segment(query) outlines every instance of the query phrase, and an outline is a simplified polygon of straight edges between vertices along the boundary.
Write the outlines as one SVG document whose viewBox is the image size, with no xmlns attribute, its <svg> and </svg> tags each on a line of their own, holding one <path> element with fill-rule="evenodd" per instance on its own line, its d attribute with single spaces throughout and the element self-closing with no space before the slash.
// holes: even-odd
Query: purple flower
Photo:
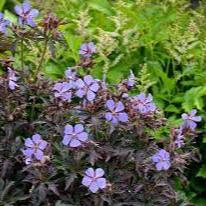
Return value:
<svg viewBox="0 0 206 206">
<path fill-rule="evenodd" d="M 150 112 L 154 112 L 156 109 L 156 107 L 154 103 L 152 102 L 153 98 L 151 94 L 147 94 L 149 95 L 147 97 L 146 94 L 142 93 L 132 98 L 132 107 L 140 112 L 140 113 L 145 114 Z"/>
<path fill-rule="evenodd" d="M 46 141 L 42 140 L 41 136 L 38 134 L 36 134 L 31 137 L 33 138 L 26 138 L 24 146 L 25 144 L 26 149 L 22 150 L 22 151 L 25 156 L 26 160 L 25 159 L 26 164 L 27 164 L 31 163 L 33 158 L 35 158 L 37 160 L 41 161 L 44 155 L 43 150 L 47 147 L 48 143 Z"/>
<path fill-rule="evenodd" d="M 167 170 L 169 169 L 171 165 L 170 160 L 170 154 L 166 151 L 164 149 L 160 149 L 156 154 L 152 156 L 152 160 L 154 164 L 155 162 L 156 166 L 156 169 L 159 171 L 163 170 Z"/>
<path fill-rule="evenodd" d="M 67 146 L 74 147 L 78 147 L 82 145 L 82 143 L 86 142 L 88 139 L 88 133 L 86 132 L 84 132 L 84 128 L 82 124 L 76 124 L 75 126 L 67 125 L 65 126 L 64 131 L 64 137 L 62 143 Z"/>
<path fill-rule="evenodd" d="M 28 25 L 32 27 L 35 27 L 36 25 L 35 21 L 34 23 L 34 18 L 38 16 L 39 12 L 37 9 L 32 9 L 30 4 L 27 2 L 25 2 L 21 5 L 16 5 L 14 9 L 16 13 L 19 17 L 19 24 L 22 25 Z"/>
<path fill-rule="evenodd" d="M 113 124 L 117 124 L 119 122 L 126 122 L 128 121 L 128 117 L 127 113 L 124 112 L 124 106 L 122 102 L 120 101 L 116 103 L 111 99 L 106 102 L 106 106 L 110 111 L 105 114 L 105 117 L 107 121 L 111 121 Z"/>
<path fill-rule="evenodd" d="M 54 93 L 55 97 L 61 99 L 62 101 L 66 101 L 70 102 L 72 97 L 72 93 L 71 91 L 72 85 L 66 82 L 62 82 L 64 83 L 56 83 L 53 88 L 53 91 L 55 91 Z"/>
<path fill-rule="evenodd" d="M 92 56 L 92 54 L 96 53 L 96 49 L 94 43 L 92 42 L 88 42 L 90 43 L 85 43 L 81 45 L 79 52 L 79 54 L 86 58 L 88 58 Z"/>
<path fill-rule="evenodd" d="M 4 19 L 4 16 L 1 12 L 0 14 L 0 33 L 6 34 L 6 28 L 9 26 L 10 22 L 9 20 Z"/>
<path fill-rule="evenodd" d="M 93 101 L 95 99 L 96 93 L 99 89 L 99 85 L 96 79 L 95 81 L 91 75 L 88 75 L 84 77 L 82 81 L 82 79 L 78 79 L 76 82 L 77 91 L 76 92 L 76 96 L 81 97 L 79 98 L 83 98 L 85 96 L 88 101 Z"/>
<path fill-rule="evenodd" d="M 195 116 L 197 112 L 197 110 L 193 109 L 192 111 L 187 114 L 185 113 L 182 114 L 182 118 L 184 121 L 183 125 L 181 126 L 184 128 L 188 128 L 192 130 L 193 132 L 197 126 L 197 123 L 195 122 L 200 122 L 202 118 L 200 117 L 202 116 Z"/>
<path fill-rule="evenodd" d="M 174 130 L 175 138 L 175 142 L 174 142 L 177 147 L 177 148 L 181 148 L 184 144 L 184 139 L 185 139 L 183 134 L 182 133 L 182 128 L 178 128 L 180 129 L 176 129 Z"/>
<path fill-rule="evenodd" d="M 135 75 L 134 74 L 132 70 L 130 70 L 130 74 L 128 79 L 127 82 L 127 86 L 129 87 L 133 87 L 135 85 L 136 81 Z"/>
<path fill-rule="evenodd" d="M 106 179 L 102 177 L 104 174 L 104 170 L 100 168 L 95 169 L 95 171 L 93 168 L 89 168 L 85 171 L 85 175 L 82 181 L 82 184 L 87 187 L 89 188 L 89 189 L 92 193 L 96 193 L 99 189 L 103 189 L 106 188 Z"/>
<path fill-rule="evenodd" d="M 18 79 L 16 76 L 16 72 L 10 68 L 8 66 L 8 87 L 12 90 L 13 90 L 17 87 L 19 87 L 16 83 L 16 82 Z"/>
<path fill-rule="evenodd" d="M 67 79 L 69 82 L 69 83 L 74 90 L 76 87 L 76 71 L 74 71 L 70 68 L 69 68 L 65 71 L 65 75 Z"/>
</svg>

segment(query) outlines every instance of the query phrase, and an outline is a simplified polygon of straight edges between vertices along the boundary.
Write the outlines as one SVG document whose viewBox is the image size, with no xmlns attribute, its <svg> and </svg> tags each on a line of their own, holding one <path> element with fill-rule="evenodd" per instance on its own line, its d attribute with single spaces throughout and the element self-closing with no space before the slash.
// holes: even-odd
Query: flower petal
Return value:
<svg viewBox="0 0 206 206">
<path fill-rule="evenodd" d="M 101 168 L 97 168 L 95 171 L 95 177 L 102 177 L 104 174 L 104 170 Z"/>
<path fill-rule="evenodd" d="M 25 145 L 26 147 L 30 147 L 33 148 L 34 146 L 34 144 L 32 140 L 30 139 L 32 138 L 27 138 L 25 141 Z"/>
<path fill-rule="evenodd" d="M 73 126 L 69 125 L 66 125 L 64 128 L 64 134 L 73 134 L 74 128 L 73 130 Z"/>
<path fill-rule="evenodd" d="M 96 182 L 94 182 L 96 181 L 92 182 L 90 186 L 89 187 L 89 188 L 92 193 L 96 193 L 97 192 L 99 188 Z"/>
<path fill-rule="evenodd" d="M 82 183 L 83 185 L 88 187 L 91 183 L 92 182 L 92 178 L 91 178 L 87 176 L 86 176 L 82 179 Z"/>
<path fill-rule="evenodd" d="M 99 178 L 96 180 L 98 187 L 102 189 L 106 187 L 106 179 L 104 178 Z"/>
<path fill-rule="evenodd" d="M 95 176 L 95 172 L 93 168 L 88 168 L 85 172 L 86 175 L 93 178 Z"/>
<path fill-rule="evenodd" d="M 40 135 L 38 134 L 36 134 L 32 136 L 32 139 L 34 143 L 39 144 L 42 140 Z"/>
<path fill-rule="evenodd" d="M 74 130 L 75 134 L 82 133 L 80 132 L 84 131 L 84 126 L 81 124 L 77 124 L 74 126 Z"/>
<path fill-rule="evenodd" d="M 43 156 L 43 152 L 39 149 L 38 148 L 34 154 L 34 156 L 35 156 L 37 160 L 42 160 Z"/>
<path fill-rule="evenodd" d="M 72 139 L 69 145 L 71 147 L 77 147 L 81 145 L 81 142 L 80 141 L 76 139 Z"/>
<path fill-rule="evenodd" d="M 77 136 L 80 141 L 85 142 L 88 138 L 88 133 L 87 132 L 83 132 L 77 135 Z"/>
</svg>

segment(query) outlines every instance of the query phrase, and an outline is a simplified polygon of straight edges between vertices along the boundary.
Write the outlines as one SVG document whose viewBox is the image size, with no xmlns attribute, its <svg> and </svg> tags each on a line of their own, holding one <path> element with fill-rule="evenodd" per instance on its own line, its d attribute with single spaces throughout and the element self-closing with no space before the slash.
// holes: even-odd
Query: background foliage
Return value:
<svg viewBox="0 0 206 206">
<path fill-rule="evenodd" d="M 199 6 L 192 4 L 187 0 L 166 0 L 161 2 L 157 0 L 130 0 L 126 1 L 122 0 L 48 0 L 44 1 L 38 0 L 31 2 L 45 13 L 51 10 L 66 23 L 60 27 L 66 41 L 54 45 L 50 44 L 50 51 L 55 58 L 48 57 L 44 66 L 46 74 L 52 78 L 60 78 L 64 73 L 64 68 L 75 65 L 79 60 L 78 51 L 80 46 L 83 42 L 92 41 L 96 43 L 98 50 L 98 54 L 95 59 L 93 75 L 101 79 L 104 73 L 109 81 L 118 82 L 129 74 L 129 70 L 132 69 L 137 77 L 139 84 L 137 90 L 142 91 L 148 91 L 152 93 L 158 106 L 165 110 L 165 116 L 169 117 L 171 124 L 176 125 L 179 120 L 176 118 L 184 111 L 189 111 L 193 108 L 197 108 L 201 113 L 204 119 L 206 115 L 205 100 L 206 94 L 205 71 L 206 43 L 206 4 L 202 1 Z M 206 205 L 206 199 L 203 198 L 206 192 L 206 188 L 204 183 L 206 176 L 206 152 L 205 147 L 206 137 L 203 132 L 197 143 L 201 149 L 202 157 L 202 162 L 198 165 L 193 165 L 188 170 L 188 176 L 190 179 L 190 186 L 187 191 L 183 191 L 181 194 L 194 201 L 196 205 Z M 0 2 L 0 11 L 4 8 L 6 16 L 11 20 L 15 20 L 11 12 L 14 4 L 19 1 L 5 0 Z M 34 57 L 39 54 L 35 50 L 27 60 L 32 70 L 32 65 L 35 65 Z M 205 124 L 202 124 L 202 130 L 205 130 Z"/>
</svg>

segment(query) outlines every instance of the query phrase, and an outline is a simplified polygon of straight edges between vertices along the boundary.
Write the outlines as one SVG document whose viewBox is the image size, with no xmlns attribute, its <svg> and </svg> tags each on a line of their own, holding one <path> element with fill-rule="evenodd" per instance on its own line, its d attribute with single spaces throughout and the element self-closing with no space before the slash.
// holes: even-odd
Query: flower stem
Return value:
<svg viewBox="0 0 206 206">
<path fill-rule="evenodd" d="M 23 72 L 24 66 L 24 40 L 22 36 L 21 41 L 21 45 L 20 43 L 21 49 L 21 66 Z"/>
<path fill-rule="evenodd" d="M 47 50 L 47 47 L 49 39 L 49 35 L 46 35 L 45 41 L 44 44 L 43 52 L 42 53 L 38 67 L 37 67 L 34 79 L 36 81 L 38 77 L 38 75 L 40 71 L 44 58 Z"/>
</svg>

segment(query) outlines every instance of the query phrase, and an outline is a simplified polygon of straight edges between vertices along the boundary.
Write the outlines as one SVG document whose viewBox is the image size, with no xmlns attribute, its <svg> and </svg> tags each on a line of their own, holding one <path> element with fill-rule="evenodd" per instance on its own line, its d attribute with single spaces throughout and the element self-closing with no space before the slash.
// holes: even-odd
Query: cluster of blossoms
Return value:
<svg viewBox="0 0 206 206">
<path fill-rule="evenodd" d="M 197 110 L 193 110 L 187 114 L 186 113 L 182 114 L 182 118 L 184 121 L 182 125 L 178 128 L 173 130 L 174 141 L 175 147 L 180 148 L 184 146 L 185 144 L 185 137 L 187 136 L 187 132 L 192 133 L 190 132 L 194 132 L 195 128 L 197 127 L 197 123 L 195 122 L 199 122 L 201 121 L 201 117 L 199 116 L 195 116 L 197 112 Z M 155 164 L 158 171 L 164 170 L 168 170 L 171 166 L 171 164 L 170 153 L 163 149 L 160 149 L 156 154 L 152 156 L 152 160 L 154 164 Z"/>
</svg>

